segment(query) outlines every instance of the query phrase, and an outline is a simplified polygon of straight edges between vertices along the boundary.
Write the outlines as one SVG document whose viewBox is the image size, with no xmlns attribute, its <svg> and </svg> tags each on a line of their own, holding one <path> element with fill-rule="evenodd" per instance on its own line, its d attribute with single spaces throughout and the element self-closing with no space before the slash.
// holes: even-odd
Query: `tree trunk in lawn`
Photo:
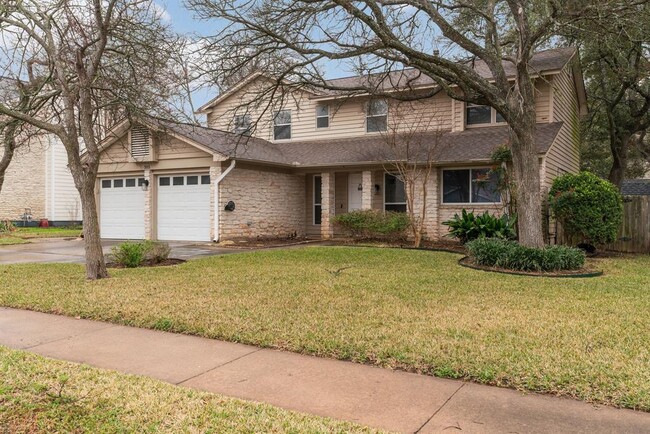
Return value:
<svg viewBox="0 0 650 434">
<path fill-rule="evenodd" d="M 613 135 L 610 139 L 610 146 L 613 159 L 611 168 L 607 179 L 620 189 L 621 183 L 625 176 L 625 172 L 627 163 L 628 145 L 631 137 L 622 137 L 618 135 Z"/>
<path fill-rule="evenodd" d="M 4 134 L 3 141 L 3 149 L 2 158 L 0 158 L 0 192 L 2 191 L 2 187 L 4 183 L 6 170 L 7 170 L 13 158 L 15 151 L 15 136 L 16 126 L 8 126 Z"/>
<path fill-rule="evenodd" d="M 95 193 L 95 177 L 86 175 L 78 189 L 80 196 L 83 214 L 83 228 L 85 248 L 86 270 L 86 277 L 90 280 L 94 280 L 108 277 L 108 274 L 104 258 L 101 242 L 99 225 Z"/>
</svg>

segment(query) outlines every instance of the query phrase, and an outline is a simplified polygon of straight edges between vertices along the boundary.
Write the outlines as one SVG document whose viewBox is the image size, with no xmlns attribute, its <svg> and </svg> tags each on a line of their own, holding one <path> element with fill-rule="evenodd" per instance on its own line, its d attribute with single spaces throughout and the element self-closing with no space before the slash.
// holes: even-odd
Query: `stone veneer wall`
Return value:
<svg viewBox="0 0 650 434">
<path fill-rule="evenodd" d="M 0 196 L 0 220 L 19 220 L 21 215 L 25 212 L 25 208 L 31 208 L 32 216 L 35 221 L 46 217 L 46 158 L 47 140 L 43 139 L 22 149 L 18 148 L 6 173 Z"/>
<path fill-rule="evenodd" d="M 237 167 L 225 177 L 221 184 L 219 197 L 220 207 L 219 215 L 220 223 L 220 236 L 222 240 L 261 237 L 259 238 L 285 237 L 295 234 L 299 236 L 305 236 L 305 175 L 297 175 L 281 172 L 264 171 L 249 167 Z M 234 201 L 236 206 L 234 211 L 225 211 L 224 208 L 228 201 Z"/>
</svg>

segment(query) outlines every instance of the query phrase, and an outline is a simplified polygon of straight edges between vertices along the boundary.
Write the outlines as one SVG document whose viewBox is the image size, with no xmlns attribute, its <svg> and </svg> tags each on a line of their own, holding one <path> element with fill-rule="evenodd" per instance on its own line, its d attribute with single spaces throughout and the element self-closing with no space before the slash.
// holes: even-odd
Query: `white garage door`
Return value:
<svg viewBox="0 0 650 434">
<path fill-rule="evenodd" d="M 102 238 L 115 239 L 144 239 L 145 235 L 144 212 L 144 192 L 142 188 L 143 178 L 124 178 L 102 179 L 100 193 L 100 229 Z"/>
<path fill-rule="evenodd" d="M 157 223 L 157 238 L 161 240 L 210 241 L 210 175 L 189 174 L 187 175 L 158 176 Z"/>
</svg>

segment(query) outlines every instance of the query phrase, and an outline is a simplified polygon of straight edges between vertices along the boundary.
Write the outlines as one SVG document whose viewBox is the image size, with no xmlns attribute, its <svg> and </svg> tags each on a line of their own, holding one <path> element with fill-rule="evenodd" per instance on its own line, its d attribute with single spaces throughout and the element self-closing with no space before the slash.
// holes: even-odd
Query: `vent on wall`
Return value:
<svg viewBox="0 0 650 434">
<path fill-rule="evenodd" d="M 133 125 L 130 136 L 131 144 L 130 142 L 131 152 L 131 156 L 136 160 L 146 160 L 150 158 L 150 136 L 148 128 L 141 125 Z"/>
</svg>

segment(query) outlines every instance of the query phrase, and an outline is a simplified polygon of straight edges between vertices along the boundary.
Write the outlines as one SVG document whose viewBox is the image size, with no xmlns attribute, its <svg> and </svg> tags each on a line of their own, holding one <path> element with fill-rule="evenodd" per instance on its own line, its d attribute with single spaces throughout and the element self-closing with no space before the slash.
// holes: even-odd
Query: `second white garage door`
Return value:
<svg viewBox="0 0 650 434">
<path fill-rule="evenodd" d="M 210 241 L 210 177 L 206 174 L 189 174 L 185 175 L 158 176 L 157 213 L 157 239 L 162 240 L 201 241 Z"/>
</svg>

